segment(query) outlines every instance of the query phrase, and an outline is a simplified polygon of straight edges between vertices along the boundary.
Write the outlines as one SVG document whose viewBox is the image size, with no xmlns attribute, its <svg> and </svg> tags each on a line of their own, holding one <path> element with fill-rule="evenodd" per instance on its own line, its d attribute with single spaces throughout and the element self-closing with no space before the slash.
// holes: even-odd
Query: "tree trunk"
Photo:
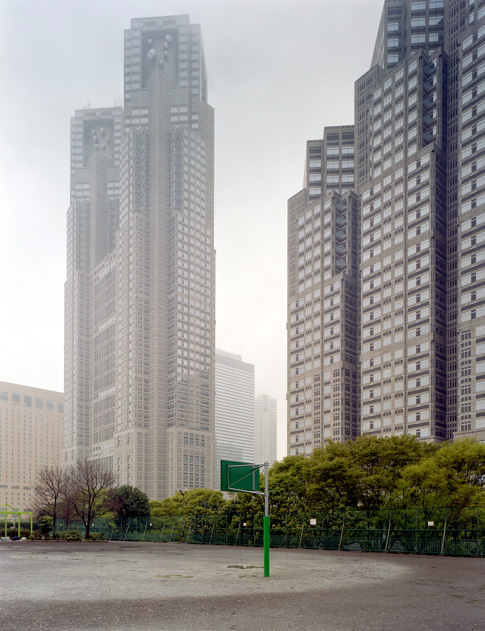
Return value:
<svg viewBox="0 0 485 631">
<path fill-rule="evenodd" d="M 54 501 L 53 510 L 53 519 L 52 538 L 55 539 L 56 539 L 56 529 L 57 509 L 57 500 Z"/>
</svg>

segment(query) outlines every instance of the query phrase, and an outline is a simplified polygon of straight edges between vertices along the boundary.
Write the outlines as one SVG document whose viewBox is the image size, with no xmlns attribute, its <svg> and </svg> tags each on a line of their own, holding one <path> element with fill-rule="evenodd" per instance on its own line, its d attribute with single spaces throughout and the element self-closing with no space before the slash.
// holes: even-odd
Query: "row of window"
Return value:
<svg viewBox="0 0 485 631">
<path fill-rule="evenodd" d="M 56 402 L 48 399 L 44 401 L 44 399 L 39 397 L 34 397 L 35 405 L 35 409 L 45 409 L 48 411 L 55 411 Z M 12 393 L 11 398 L 11 405 L 21 405 L 22 396 L 19 394 Z M 23 400 L 23 407 L 32 408 L 33 397 L 29 395 L 24 395 Z M 9 397 L 7 391 L 0 391 L 0 403 L 8 403 Z M 57 412 L 62 413 L 64 412 L 64 402 L 57 402 Z"/>
</svg>

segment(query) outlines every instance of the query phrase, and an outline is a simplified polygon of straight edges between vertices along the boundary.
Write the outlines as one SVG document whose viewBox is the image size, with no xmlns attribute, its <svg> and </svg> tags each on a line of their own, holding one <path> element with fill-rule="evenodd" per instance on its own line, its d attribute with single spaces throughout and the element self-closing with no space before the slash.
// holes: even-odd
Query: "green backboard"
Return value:
<svg viewBox="0 0 485 631">
<path fill-rule="evenodd" d="M 259 465 L 255 465 L 250 463 L 245 463 L 223 460 L 221 462 L 221 490 L 232 492 L 250 492 L 259 491 L 260 487 L 259 480 Z"/>
</svg>

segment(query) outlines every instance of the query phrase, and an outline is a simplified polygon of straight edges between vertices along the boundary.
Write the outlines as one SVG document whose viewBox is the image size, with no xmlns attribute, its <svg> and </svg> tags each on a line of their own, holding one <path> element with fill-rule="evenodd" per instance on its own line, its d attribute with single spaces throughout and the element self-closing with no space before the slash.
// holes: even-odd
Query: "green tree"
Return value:
<svg viewBox="0 0 485 631">
<path fill-rule="evenodd" d="M 276 463 L 270 468 L 268 477 L 269 487 L 269 501 L 271 514 L 275 525 L 285 526 L 292 525 L 295 518 L 306 510 L 308 506 L 308 491 L 306 471 L 307 467 L 307 461 L 303 455 L 285 457 L 282 461 Z M 240 493 L 237 500 L 242 506 L 246 505 L 247 515 L 251 512 L 255 515 L 264 512 L 264 500 L 262 496 L 255 496 Z M 262 483 L 259 488 L 264 488 Z"/>
<path fill-rule="evenodd" d="M 325 448 L 315 450 L 305 463 L 303 476 L 306 482 L 308 506 L 311 510 L 328 510 L 333 511 L 345 508 L 362 509 L 371 512 L 388 505 L 393 501 L 402 473 L 407 466 L 418 462 L 435 449 L 417 441 L 413 436 L 396 436 L 388 438 L 381 438 L 370 436 L 363 436 L 352 442 L 327 444 Z"/>
<path fill-rule="evenodd" d="M 158 517 L 176 515 L 182 515 L 183 511 L 188 516 L 195 514 L 214 514 L 223 509 L 226 504 L 222 492 L 209 489 L 192 489 L 182 494 L 178 492 L 173 496 L 160 501 L 150 501 L 151 515 Z"/>
<path fill-rule="evenodd" d="M 50 533 L 53 529 L 53 519 L 51 516 L 45 515 L 40 517 L 38 521 L 39 523 L 39 528 L 40 532 L 44 537 L 48 537 Z"/>
<path fill-rule="evenodd" d="M 109 495 L 109 507 L 111 511 L 115 513 L 117 522 L 125 518 L 144 517 L 150 515 L 150 506 L 148 496 L 138 488 L 128 485 L 124 485 L 111 491 Z"/>
<path fill-rule="evenodd" d="M 436 508 L 447 508 L 451 510 L 449 518 L 456 521 L 465 507 L 485 504 L 485 445 L 470 439 L 464 439 L 451 443 L 445 443 L 420 462 L 409 466 L 404 469 L 400 485 L 400 493 L 403 505 L 407 507 Z"/>
<path fill-rule="evenodd" d="M 323 449 L 315 450 L 305 464 L 305 475 L 308 497 L 308 510 L 316 510 L 334 511 L 346 507 L 358 507 L 362 502 L 365 474 L 353 460 L 348 444 L 330 443 Z"/>
<path fill-rule="evenodd" d="M 466 485 L 480 490 L 485 491 L 485 444 L 477 442 L 473 439 L 463 439 L 454 442 L 444 444 L 436 453 L 436 460 L 439 466 L 446 468 L 450 473 L 447 479 L 448 485 L 450 492 L 462 485 Z"/>
<path fill-rule="evenodd" d="M 370 436 L 361 437 L 352 443 L 347 443 L 352 461 L 363 473 L 358 491 L 357 501 L 360 506 L 368 510 L 373 510 L 387 505 L 394 496 L 403 471 L 408 465 L 418 463 L 428 454 L 435 453 L 436 447 L 418 441 L 414 436 L 406 435 L 381 438 Z"/>
</svg>

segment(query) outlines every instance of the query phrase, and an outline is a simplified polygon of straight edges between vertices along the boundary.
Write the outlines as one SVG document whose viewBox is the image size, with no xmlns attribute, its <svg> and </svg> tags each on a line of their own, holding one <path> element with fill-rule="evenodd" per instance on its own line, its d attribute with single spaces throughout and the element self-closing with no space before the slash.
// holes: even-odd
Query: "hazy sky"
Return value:
<svg viewBox="0 0 485 631">
<path fill-rule="evenodd" d="M 264 392 L 278 398 L 279 435 L 278 457 L 286 454 L 286 200 L 301 189 L 306 140 L 321 137 L 324 125 L 353 124 L 353 83 L 369 66 L 384 0 L 317 0 L 282 2 L 271 0 L 0 0 L 0 122 L 0 380 L 63 391 L 63 298 L 65 275 L 66 213 L 69 200 L 69 118 L 83 106 L 110 107 L 123 95 L 123 30 L 130 27 L 130 18 L 189 13 L 192 23 L 201 23 L 209 83 L 209 103 L 216 109 L 215 236 L 217 255 L 217 347 L 240 354 L 256 367 L 256 394 Z"/>
</svg>

